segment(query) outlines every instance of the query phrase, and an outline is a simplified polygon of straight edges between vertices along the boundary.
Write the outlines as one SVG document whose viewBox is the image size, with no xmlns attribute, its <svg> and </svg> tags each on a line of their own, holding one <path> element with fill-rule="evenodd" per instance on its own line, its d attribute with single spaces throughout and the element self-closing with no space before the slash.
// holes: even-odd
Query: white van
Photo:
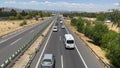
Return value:
<svg viewBox="0 0 120 68">
<path fill-rule="evenodd" d="M 68 49 L 66 48 L 73 49 L 75 48 L 75 41 L 72 35 L 70 34 L 65 34 L 64 36 L 65 48 Z"/>
</svg>

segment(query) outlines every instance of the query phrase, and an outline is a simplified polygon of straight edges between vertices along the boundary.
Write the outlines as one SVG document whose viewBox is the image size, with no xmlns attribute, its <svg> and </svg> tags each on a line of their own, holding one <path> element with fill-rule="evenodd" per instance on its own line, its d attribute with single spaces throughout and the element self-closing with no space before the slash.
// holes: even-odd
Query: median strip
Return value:
<svg viewBox="0 0 120 68">
<path fill-rule="evenodd" d="M 37 49 L 44 38 L 44 37 L 47 33 L 52 25 L 52 22 L 49 26 L 49 28 L 48 26 L 46 30 L 45 28 L 45 30 L 37 39 L 26 51 L 18 60 L 19 61 L 16 61 L 12 68 L 22 68 L 26 66 L 29 66 L 29 64 L 28 64 L 31 59 L 31 57 L 35 55 L 36 51 L 36 49 Z"/>
</svg>

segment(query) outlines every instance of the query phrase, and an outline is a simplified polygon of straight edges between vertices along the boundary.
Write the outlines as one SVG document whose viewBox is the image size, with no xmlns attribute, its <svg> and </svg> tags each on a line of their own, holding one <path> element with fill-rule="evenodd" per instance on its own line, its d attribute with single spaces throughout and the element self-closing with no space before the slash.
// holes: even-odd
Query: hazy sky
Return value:
<svg viewBox="0 0 120 68">
<path fill-rule="evenodd" d="M 120 2 L 120 0 L 0 0 L 0 7 L 11 7 L 18 8 L 27 9 L 31 9 L 46 10 L 61 10 L 76 11 L 108 11 L 110 9 L 120 9 L 120 6 L 118 6 Z"/>
</svg>

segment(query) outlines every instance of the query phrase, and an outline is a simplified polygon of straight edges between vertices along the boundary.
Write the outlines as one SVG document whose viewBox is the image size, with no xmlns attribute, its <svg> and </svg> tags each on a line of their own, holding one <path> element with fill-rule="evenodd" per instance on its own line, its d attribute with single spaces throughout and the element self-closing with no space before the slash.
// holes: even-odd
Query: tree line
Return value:
<svg viewBox="0 0 120 68">
<path fill-rule="evenodd" d="M 71 18 L 71 25 L 75 26 L 77 29 L 77 31 L 84 33 L 86 36 L 93 40 L 93 43 L 98 45 L 99 46 L 106 52 L 106 56 L 115 67 L 118 68 L 120 67 L 120 32 L 118 33 L 114 31 L 110 30 L 109 29 L 103 22 L 104 21 L 106 17 L 104 15 L 106 14 L 100 13 L 102 15 L 96 16 L 96 17 L 98 21 L 96 21 L 94 25 L 90 23 L 92 22 L 91 21 L 83 19 L 80 17 L 79 19 L 73 18 Z M 117 24 L 119 28 L 120 26 L 120 11 L 116 10 L 114 10 L 108 14 L 105 15 L 109 15 L 109 19 L 114 22 L 113 23 L 113 24 Z"/>
<path fill-rule="evenodd" d="M 118 24 L 116 25 L 120 26 L 120 11 L 116 9 L 113 9 L 109 12 L 98 12 L 100 13 L 96 12 L 97 13 L 93 12 L 86 12 L 72 13 L 64 13 L 63 15 L 64 17 L 68 17 L 72 18 L 76 16 L 81 17 L 79 16 L 83 17 L 96 18 L 97 18 L 97 21 L 101 21 L 110 20 L 115 23 L 112 24 Z"/>
<path fill-rule="evenodd" d="M 0 10 L 0 17 L 6 17 L 11 20 L 22 19 L 30 19 L 34 17 L 37 19 L 39 17 L 44 17 L 51 16 L 51 13 L 47 12 L 39 11 L 29 11 L 27 12 L 23 10 L 22 12 L 17 12 L 17 11 L 13 9 L 9 12 L 7 12 Z"/>
</svg>

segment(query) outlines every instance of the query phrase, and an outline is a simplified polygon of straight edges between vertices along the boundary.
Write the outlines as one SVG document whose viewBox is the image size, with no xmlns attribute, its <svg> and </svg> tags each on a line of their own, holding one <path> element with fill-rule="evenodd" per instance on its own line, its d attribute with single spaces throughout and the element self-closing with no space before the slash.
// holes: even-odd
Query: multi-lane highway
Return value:
<svg viewBox="0 0 120 68">
<path fill-rule="evenodd" d="M 23 29 L 10 34 L 5 36 L 0 39 L 0 64 L 4 63 L 4 61 L 8 59 L 11 55 L 21 47 L 25 45 L 29 40 L 33 38 L 34 35 L 40 31 L 42 31 L 44 27 L 45 27 L 55 19 L 55 17 L 51 17 L 53 18 L 49 18 L 49 19 L 44 21 L 41 23 L 39 23 L 31 27 L 27 27 Z"/>
<path fill-rule="evenodd" d="M 58 26 L 58 30 L 57 32 L 53 32 L 51 27 L 50 31 L 48 33 L 47 38 L 46 36 L 45 40 L 42 45 L 35 57 L 30 66 L 30 68 L 41 68 L 41 58 L 42 58 L 44 54 L 49 53 L 50 53 L 54 54 L 56 62 L 55 64 L 55 68 L 104 68 L 103 66 L 96 58 L 91 52 L 87 46 L 86 46 L 82 40 L 77 37 L 79 36 L 76 36 L 66 25 L 66 28 L 64 29 L 61 28 L 61 24 L 56 25 Z M 73 35 L 75 39 L 76 45 L 74 50 L 67 50 L 65 49 L 65 45 L 63 39 L 64 34 L 66 34 L 69 33 Z M 56 22 L 55 25 L 57 24 Z"/>
</svg>

